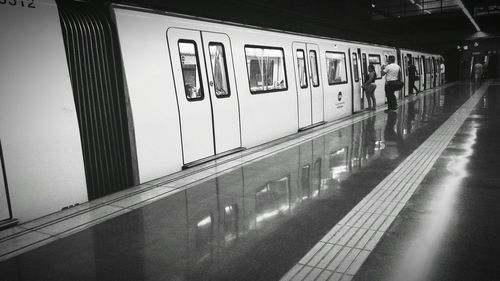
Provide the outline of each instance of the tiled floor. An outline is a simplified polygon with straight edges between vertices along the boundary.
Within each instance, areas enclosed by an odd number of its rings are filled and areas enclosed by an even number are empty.
[[[318,128],[264,147],[219,160],[217,166],[209,164],[135,188],[131,194],[115,194],[110,199],[92,203],[59,216],[55,215],[17,228],[20,232],[0,235],[0,257],[4,252],[0,267],[0,280],[277,280],[281,278],[297,280],[385,280],[390,269],[376,264],[381,261],[378,255],[392,230],[401,224],[401,217],[419,191],[418,184],[425,176],[433,173],[432,161],[437,159],[467,116],[472,104],[480,95],[472,96],[480,88],[476,85],[456,84],[410,99],[395,114],[386,114],[381,109],[376,113],[367,113]],[[9,250],[5,241],[28,235],[37,236],[20,251]],[[489,95],[499,87],[482,87]],[[468,99],[470,103],[458,110]],[[69,216],[77,220],[66,221]]]

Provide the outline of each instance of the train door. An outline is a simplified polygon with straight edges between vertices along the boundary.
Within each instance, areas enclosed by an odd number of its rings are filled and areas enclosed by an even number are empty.
[[[421,71],[420,74],[421,72],[420,78],[421,76],[421,90],[425,90],[426,88],[426,78],[427,72],[425,68],[425,58],[424,56],[420,56],[419,63],[420,66],[419,67]]]
[[[238,101],[238,96],[234,73],[232,53],[230,41],[227,35],[218,33],[202,32],[202,37],[209,84],[210,95],[212,103],[213,116],[214,120],[215,152],[217,154],[241,147],[240,128],[240,119]]]
[[[351,78],[352,84],[352,99],[353,103],[352,108],[353,113],[356,112],[361,111],[363,108],[363,95],[361,85],[362,82],[360,78],[359,65],[358,55],[353,50],[352,52],[350,48],[349,50],[351,66],[352,80]]]
[[[403,83],[403,84],[407,81],[404,76],[403,74],[406,68],[406,66],[404,63],[404,59],[402,58],[402,54],[400,50],[398,48],[396,52],[397,53],[396,57],[397,59],[397,63],[400,67],[400,71],[399,76],[400,74],[399,80],[400,78]],[[404,87],[400,90],[399,91],[398,98],[401,99],[405,96],[406,88],[408,87]]]
[[[323,87],[322,87],[320,79],[321,76],[319,64],[319,49],[318,45],[314,44],[307,44],[307,49],[309,57],[310,79],[312,87],[310,87],[311,91],[312,111],[312,124],[316,124],[324,121]]]
[[[319,53],[318,45],[299,42],[294,42],[292,45],[293,51],[295,70],[297,85],[296,84],[297,90],[299,125],[299,129],[302,129],[323,121],[323,96],[322,87],[320,87],[320,77],[318,61]]]
[[[433,64],[434,68],[434,81],[433,86],[435,87],[439,85],[439,75],[440,77],[439,64],[438,59],[434,57],[432,57]]]
[[[2,151],[0,145],[0,225],[2,225],[2,222],[7,220],[11,218],[11,215],[9,206],[8,193],[7,186],[5,178],[5,170],[3,162],[3,156]]]
[[[411,59],[411,55],[407,53],[403,53],[403,68],[402,72],[404,76],[405,86],[404,85],[405,91],[405,96],[406,98],[409,94],[411,85],[410,86],[409,73],[409,69],[408,71],[409,66],[409,62]]]
[[[238,102],[232,62],[232,56],[229,39],[226,35],[221,34],[174,28],[170,28],[167,32],[168,44],[170,52],[180,116],[183,157],[184,164],[189,163],[227,151],[241,146]]]
[[[432,74],[430,63],[430,59],[428,57],[424,57],[424,62],[425,80],[425,87],[426,89],[430,89],[431,88]]]
[[[431,57],[429,59],[429,65],[431,73],[431,81],[430,86],[431,88],[435,87],[435,77],[436,79],[435,66],[434,59],[435,58]]]
[[[367,54],[363,52],[362,54],[361,49],[358,48],[358,56],[360,56],[361,62],[361,73],[362,83],[365,83],[368,76],[368,67]],[[363,97],[362,102],[362,108],[366,107],[365,106],[365,102]],[[374,105],[375,107],[377,106],[375,105]]]

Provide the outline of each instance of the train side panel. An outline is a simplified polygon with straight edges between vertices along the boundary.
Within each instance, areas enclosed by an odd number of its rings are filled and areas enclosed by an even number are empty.
[[[322,40],[320,47],[319,63],[322,70],[322,85],[324,93],[324,111],[325,121],[332,121],[352,114],[352,107],[351,70],[349,62],[348,46],[334,41],[330,41]],[[343,62],[340,78],[345,75],[345,81],[336,81],[339,80],[344,80],[344,78],[338,79],[335,77],[329,77],[335,68],[328,63],[329,59],[336,58],[340,54],[340,58],[344,57]]]
[[[283,137],[297,132],[298,126],[297,99],[294,70],[294,64],[293,57],[291,52],[293,39],[278,35],[274,33],[247,29],[241,30],[237,30],[230,28],[227,33],[231,39],[233,51],[234,68],[239,97],[240,107],[242,143],[243,147],[251,147]],[[252,94],[250,90],[249,80],[249,76],[247,68],[247,57],[245,51],[245,46],[259,46],[264,48],[269,47],[283,49],[286,75],[287,89],[288,90],[256,94]]]
[[[34,1],[34,8],[24,7],[17,0],[17,5],[0,5],[0,67],[2,68],[0,78],[0,135],[3,151],[4,161],[14,217],[24,221],[45,215],[72,204],[88,201],[79,129],[66,58],[58,12],[55,1]]]
[[[120,9],[116,9],[115,13],[124,66],[133,118],[136,141],[137,155],[140,183],[151,180],[180,170],[183,163],[182,157],[178,108],[166,36],[168,24],[165,17]]]

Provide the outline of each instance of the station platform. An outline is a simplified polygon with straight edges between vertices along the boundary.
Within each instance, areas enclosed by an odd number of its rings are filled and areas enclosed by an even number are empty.
[[[403,99],[396,112],[386,112],[384,107],[362,113],[235,154],[5,230],[0,232],[0,279],[4,281],[47,280],[409,280],[500,280],[500,237],[497,233],[500,228],[500,159],[500,125],[500,81],[489,80],[481,83],[456,82]]]

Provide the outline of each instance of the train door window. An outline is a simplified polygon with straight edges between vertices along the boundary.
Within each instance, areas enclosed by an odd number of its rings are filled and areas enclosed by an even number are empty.
[[[403,59],[405,74],[406,72],[405,76],[408,76],[408,63],[409,59],[408,56],[404,56],[404,61]]]
[[[245,46],[245,51],[249,84],[251,93],[254,94],[287,90],[287,83],[285,70],[284,53],[282,48],[251,46]]]
[[[201,77],[200,67],[196,43],[194,41],[190,41],[180,40],[178,44],[181,61],[182,72],[184,84],[185,94],[188,101],[203,100],[204,96]]]
[[[359,71],[357,55],[356,53],[352,53],[353,66],[354,78],[355,82],[358,82],[359,80]]]
[[[365,80],[368,80],[368,77],[367,62],[366,54],[362,54],[362,67]]]
[[[220,43],[209,43],[210,59],[213,77],[213,81],[215,90],[215,94],[218,98],[229,97],[230,93],[226,60],[224,46]]]
[[[424,73],[422,71],[422,66],[420,60],[420,58],[416,57],[415,60],[415,64],[417,68],[418,73],[420,74]]]
[[[347,70],[345,57],[345,53],[335,52],[326,52],[327,77],[329,85],[331,85],[347,83]]]
[[[305,63],[305,55],[304,50],[298,49],[296,54],[297,60],[297,67],[299,75],[299,84],[301,88],[306,88],[308,87],[307,76],[307,71]]]
[[[312,83],[313,87],[318,87],[319,85],[319,78],[318,71],[317,56],[316,51],[312,50],[309,51],[310,65],[311,69]]]
[[[381,57],[380,55],[370,54],[368,55],[369,65],[373,65],[375,69],[376,77],[377,79],[381,79],[382,78],[381,73]]]

